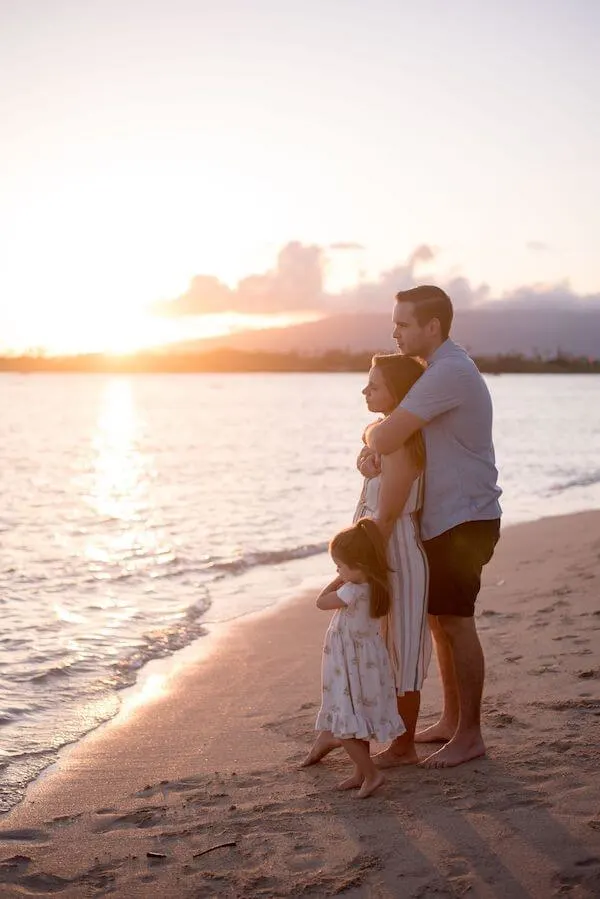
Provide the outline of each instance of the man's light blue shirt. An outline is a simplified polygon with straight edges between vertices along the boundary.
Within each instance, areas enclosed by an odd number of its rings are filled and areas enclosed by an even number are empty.
[[[492,404],[487,385],[473,361],[461,347],[448,338],[428,360],[428,367],[403,400],[399,406],[426,421],[427,425],[423,428],[426,450],[425,494],[421,522],[421,533],[424,540],[431,539],[457,525],[468,521],[489,520],[500,518],[498,475],[492,438]]]

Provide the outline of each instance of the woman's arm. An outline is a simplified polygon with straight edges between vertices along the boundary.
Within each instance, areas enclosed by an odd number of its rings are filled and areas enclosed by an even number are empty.
[[[418,474],[418,469],[412,458],[410,451],[404,446],[389,455],[382,456],[382,468],[376,519],[379,527],[386,541],[390,538],[396,520],[402,513],[408,499],[414,481]]]

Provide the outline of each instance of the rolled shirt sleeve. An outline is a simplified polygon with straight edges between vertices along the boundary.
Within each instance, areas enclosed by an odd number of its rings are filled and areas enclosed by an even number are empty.
[[[399,408],[404,409],[427,422],[459,406],[464,402],[468,387],[464,371],[450,360],[442,359],[427,369],[421,377],[413,386],[400,404]]]

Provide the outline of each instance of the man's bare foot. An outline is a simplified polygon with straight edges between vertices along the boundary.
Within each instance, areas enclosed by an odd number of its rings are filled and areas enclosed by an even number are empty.
[[[335,749],[341,747],[341,741],[334,737],[331,733],[325,732],[321,732],[315,741],[308,754],[299,766],[306,767],[316,764],[330,752]]]
[[[419,758],[412,742],[404,747],[398,746],[393,743],[385,750],[373,756],[373,763],[380,769],[384,769],[409,765],[414,765],[419,763]]]
[[[363,775],[359,770],[355,770],[353,774],[340,783],[337,788],[339,790],[347,790],[351,789],[360,788],[363,783],[364,779]]]
[[[486,751],[481,735],[472,736],[466,735],[451,740],[444,746],[421,763],[424,768],[445,768],[457,766],[485,755]]]
[[[416,733],[414,739],[415,743],[446,743],[451,740],[456,728],[442,719],[436,723],[423,730]]]
[[[362,799],[367,798],[373,794],[385,781],[384,775],[379,772],[371,777],[365,778],[361,786],[357,795]]]

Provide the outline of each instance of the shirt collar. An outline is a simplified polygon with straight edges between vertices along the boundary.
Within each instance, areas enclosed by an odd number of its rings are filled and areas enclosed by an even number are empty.
[[[434,362],[451,354],[456,348],[456,344],[448,337],[434,352],[427,360],[428,365],[430,365]]]

